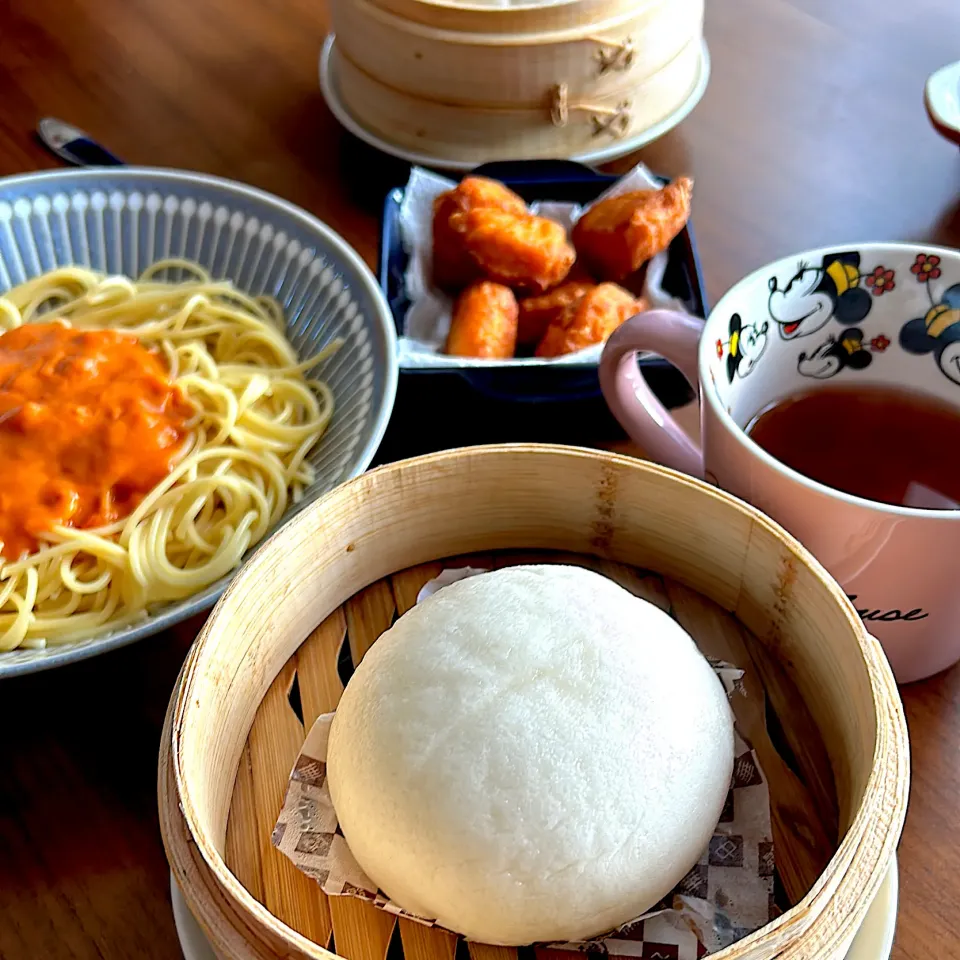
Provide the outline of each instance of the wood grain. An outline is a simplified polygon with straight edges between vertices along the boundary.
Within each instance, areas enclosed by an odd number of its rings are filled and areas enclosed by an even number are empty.
[[[298,681],[304,729],[308,731],[319,715],[335,710],[341,696],[343,687],[336,667],[340,651],[346,636],[346,621],[342,608],[337,609],[313,631],[298,651]]]
[[[469,946],[469,953],[472,960],[516,960],[517,952],[515,949],[484,944],[472,943]]]
[[[435,928],[430,928],[409,919],[401,918],[399,923],[405,960],[454,960],[457,946],[457,938],[448,932]]]
[[[396,923],[394,916],[378,910],[369,902],[343,897],[334,897],[329,900],[334,927],[335,946],[339,955],[354,960],[385,960]],[[355,667],[376,640],[393,623],[396,607],[389,581],[380,580],[351,598],[343,607],[352,662]]]
[[[266,903],[263,881],[259,834],[249,829],[248,825],[256,822],[256,802],[253,780],[251,751],[249,741],[245,746],[238,770],[233,796],[231,814],[227,829],[225,858],[238,878],[260,903]]]
[[[694,222],[711,303],[738,278],[776,256],[841,239],[913,239],[960,246],[960,164],[956,150],[931,131],[924,114],[921,93],[928,72],[957,58],[960,6],[953,0],[846,0],[721,0],[707,4],[706,34],[714,67],[705,100],[681,127],[639,155],[667,175],[691,171],[697,180]],[[321,0],[277,0],[239,5],[220,0],[0,0],[0,175],[57,165],[30,135],[40,116],[55,114],[86,129],[130,162],[186,167],[243,180],[299,203],[334,226],[373,265],[382,190],[404,179],[403,167],[359,148],[336,126],[317,90],[316,61],[327,18]],[[188,631],[148,640],[85,665],[3,683],[0,716],[7,733],[0,747],[0,944],[2,959],[168,960],[179,955],[169,907],[168,876],[157,829],[154,760],[167,699],[191,635]],[[960,959],[955,910],[960,896],[960,843],[953,838],[960,809],[960,671],[955,670],[903,691],[913,742],[913,799],[900,852],[901,904],[895,960]],[[466,392],[455,396],[461,422],[455,435],[436,436],[423,426],[422,413],[439,402],[433,383],[404,383],[383,456],[398,456],[470,439],[569,439],[587,443],[615,436],[598,405],[554,417],[514,410],[490,424],[488,406],[471,411]]]
[[[298,668],[295,657],[283,669],[260,706],[248,740],[251,769],[253,818],[243,825],[247,832],[254,832],[258,838],[264,903],[272,912],[319,944],[324,945],[329,941],[331,930],[330,917],[325,898],[318,896],[315,883],[298,871],[273,846],[270,839],[285,792],[285,784],[305,736],[303,725],[291,709],[289,695]],[[244,795],[242,809],[249,812],[249,798]]]

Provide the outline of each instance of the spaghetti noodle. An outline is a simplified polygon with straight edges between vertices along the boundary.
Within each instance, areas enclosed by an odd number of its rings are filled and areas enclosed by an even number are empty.
[[[259,541],[315,478],[307,456],[329,425],[335,404],[328,386],[305,375],[339,346],[338,342],[302,363],[285,337],[282,310],[273,299],[248,297],[226,282],[214,282],[199,266],[181,260],[157,263],[136,281],[73,267],[54,270],[8,291],[0,300],[0,348],[26,350],[30,363],[9,363],[0,392],[0,445],[17,456],[19,438],[3,431],[23,431],[26,414],[62,418],[40,444],[38,483],[27,510],[22,507],[27,482],[0,481],[0,530],[11,543],[0,543],[0,650],[69,642],[143,619],[152,605],[189,597],[235,568],[249,547]],[[98,446],[81,447],[91,419],[102,414],[105,425],[94,432]],[[185,278],[172,283],[158,279],[168,269]],[[40,391],[40,403],[30,403],[25,384]],[[140,382],[150,394],[149,403],[135,396]],[[8,333],[29,324],[36,327],[8,337]],[[34,426],[36,436],[44,433],[42,418]]]

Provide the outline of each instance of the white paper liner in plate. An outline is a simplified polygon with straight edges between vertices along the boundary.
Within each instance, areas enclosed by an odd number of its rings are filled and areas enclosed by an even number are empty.
[[[411,304],[404,320],[404,332],[397,343],[400,368],[462,368],[466,367],[563,365],[597,363],[603,346],[596,345],[575,353],[555,358],[522,358],[503,360],[451,357],[442,352],[449,331],[453,302],[452,298],[432,285],[432,219],[434,198],[456,186],[454,181],[418,167],[413,167],[406,187],[400,210],[400,230],[402,243],[409,258],[405,276],[406,294]],[[671,296],[664,290],[662,283],[668,260],[668,251],[664,251],[649,261],[644,281],[643,295],[652,307],[673,309],[688,312],[682,302]],[[661,185],[644,165],[639,164],[613,184],[593,202],[633,190],[659,189]],[[563,224],[569,232],[579,218],[593,203],[582,207],[576,204],[559,202],[535,202],[529,206],[533,212]]]
[[[590,941],[549,945],[557,948],[638,957],[664,956],[684,960],[695,960],[718,950],[766,924],[776,913],[773,901],[774,860],[768,790],[755,753],[737,733],[733,782],[721,819],[699,861],[661,904],[615,931]],[[328,896],[355,896],[372,902],[377,908],[433,927],[435,921],[408,913],[381,892],[357,864],[340,830],[326,782],[326,757],[332,713],[319,717],[309,732],[291,773],[285,800],[272,836],[273,844],[303,872],[317,881]],[[445,570],[422,588],[417,598],[418,603],[449,584],[487,571],[466,567]],[[743,696],[742,672],[728,663],[710,660],[730,698]]]

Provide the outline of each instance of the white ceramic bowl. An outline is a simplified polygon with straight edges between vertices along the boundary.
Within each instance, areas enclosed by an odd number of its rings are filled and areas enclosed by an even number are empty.
[[[229,279],[247,293],[275,295],[285,309],[288,336],[300,357],[310,356],[333,338],[342,338],[345,345],[315,371],[332,388],[337,408],[330,427],[310,457],[318,477],[297,509],[368,467],[383,436],[394,402],[397,382],[396,335],[389,308],[369,268],[342,238],[307,212],[270,194],[227,180],[194,173],[135,167],[105,167],[29,174],[0,180],[0,292],[54,267],[77,263],[97,270],[135,276],[157,260],[180,256],[198,262],[216,277]],[[159,607],[140,623],[73,644],[0,653],[0,677],[40,670],[99,654],[164,629],[212,605],[230,580],[228,576],[188,599]]]

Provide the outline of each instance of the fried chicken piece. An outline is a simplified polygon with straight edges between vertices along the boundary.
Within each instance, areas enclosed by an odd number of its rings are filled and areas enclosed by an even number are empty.
[[[457,209],[463,211],[482,208],[493,209],[519,214],[528,213],[527,205],[520,196],[499,181],[480,176],[467,176],[451,191],[444,195],[452,198],[457,205]]]
[[[656,254],[665,249],[680,232],[689,219],[693,182],[689,177],[681,177],[659,190],[634,191],[600,201],[583,215],[574,227],[573,240],[577,252],[601,278],[611,280],[622,280]]]
[[[577,259],[570,271],[565,279],[566,284],[575,282],[593,286],[597,284],[597,279],[588,269],[582,260]]]
[[[481,281],[466,288],[457,299],[454,306],[450,330],[446,343],[445,352],[450,355],[481,358],[502,359],[513,358],[516,346],[518,321],[518,304],[513,291],[505,286],[487,281]]]
[[[463,246],[461,233],[451,226],[451,216],[480,208],[489,208],[517,214],[526,214],[527,208],[522,198],[498,181],[478,176],[467,176],[455,188],[440,195],[434,201],[432,226],[433,248],[433,271],[434,281],[439,287],[450,290],[460,289],[480,276],[479,268],[468,256]]]
[[[648,308],[644,300],[635,298],[627,291],[612,283],[602,283],[589,291],[577,301],[566,306],[559,317],[549,325],[535,352],[536,357],[555,357],[575,352],[595,344],[603,343],[624,322],[632,316]]]
[[[564,227],[554,221],[529,214],[522,215],[488,208],[479,208],[467,212],[454,214],[450,219],[452,228],[461,232],[464,249],[486,278],[516,289],[540,293],[558,284],[566,277],[575,260],[575,251],[568,241]]]
[[[566,282],[539,296],[525,298],[519,302],[518,345],[530,346],[539,342],[550,325],[559,319],[565,308],[577,302],[596,285],[592,283]]]

